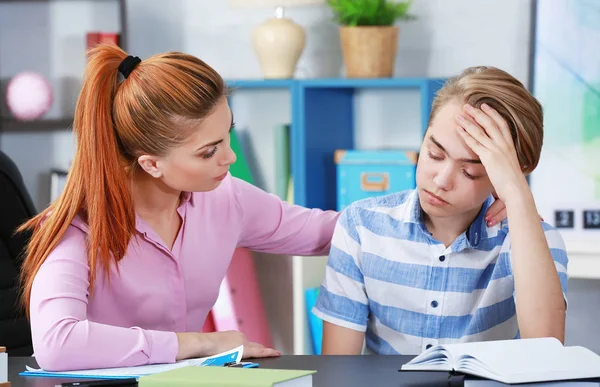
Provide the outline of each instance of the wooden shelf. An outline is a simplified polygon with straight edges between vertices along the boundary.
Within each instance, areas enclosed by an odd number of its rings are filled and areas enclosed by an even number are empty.
[[[42,132],[68,130],[72,129],[73,117],[65,117],[67,118],[47,119],[43,119],[28,121],[21,121],[9,118],[4,118],[0,119],[0,132],[9,133],[7,132],[13,133]]]

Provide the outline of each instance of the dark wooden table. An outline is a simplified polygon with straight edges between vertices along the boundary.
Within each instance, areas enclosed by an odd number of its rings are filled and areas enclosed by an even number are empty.
[[[397,386],[410,387],[448,387],[448,374],[443,372],[397,372],[401,365],[409,361],[413,356],[386,356],[365,355],[361,356],[283,356],[275,358],[256,360],[262,368],[283,369],[295,369],[318,370],[313,376],[313,387],[319,387],[379,387]],[[26,365],[37,367],[35,359],[30,357],[9,357],[9,379],[12,383],[12,387],[52,387],[63,382],[82,381],[86,379],[43,378],[39,377],[20,377],[18,373],[25,370]]]

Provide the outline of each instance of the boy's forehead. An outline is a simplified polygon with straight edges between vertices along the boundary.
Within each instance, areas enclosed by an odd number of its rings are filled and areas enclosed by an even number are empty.
[[[440,107],[435,116],[432,127],[436,128],[443,127],[455,128],[457,126],[455,117],[463,112],[462,105],[457,101],[452,100]]]
[[[441,145],[448,154],[453,158],[463,158],[478,159],[477,155],[474,153],[461,137],[457,130],[458,125],[455,117],[463,112],[462,105],[457,102],[449,102],[440,108],[432,124],[427,133],[425,141],[437,147],[434,143]]]

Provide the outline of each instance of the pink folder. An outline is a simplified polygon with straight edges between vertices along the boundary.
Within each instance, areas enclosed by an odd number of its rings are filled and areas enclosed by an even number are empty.
[[[219,296],[208,317],[203,328],[203,332],[237,330],[244,333],[249,341],[260,343],[268,347],[272,347],[272,341],[265,310],[260,291],[252,254],[247,248],[236,248],[226,276],[221,285]]]

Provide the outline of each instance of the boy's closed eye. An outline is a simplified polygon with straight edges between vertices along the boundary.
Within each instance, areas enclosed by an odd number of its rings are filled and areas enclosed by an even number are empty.
[[[462,169],[462,172],[464,176],[471,180],[476,180],[482,177],[479,173],[466,169]],[[428,152],[428,157],[435,161],[443,161],[444,159],[444,155],[439,153],[439,152],[434,153],[431,149]]]

